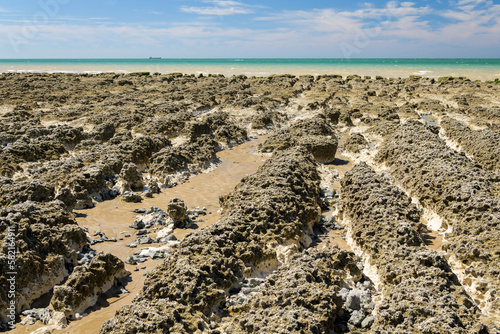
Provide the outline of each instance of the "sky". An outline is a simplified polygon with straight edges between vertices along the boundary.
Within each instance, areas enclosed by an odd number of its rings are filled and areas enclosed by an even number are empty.
[[[0,0],[0,58],[142,58],[151,56],[169,58],[392,58],[398,57],[423,58],[500,58],[500,1],[478,0],[447,0],[387,1],[284,0],[272,1],[248,0],[236,1],[226,0],[60,0]]]

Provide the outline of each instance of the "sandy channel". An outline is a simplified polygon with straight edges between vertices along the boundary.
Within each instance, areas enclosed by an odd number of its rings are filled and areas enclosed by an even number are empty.
[[[126,203],[117,198],[113,200],[101,202],[91,209],[75,211],[79,226],[87,227],[91,236],[98,230],[104,232],[108,238],[116,237],[117,242],[107,242],[94,245],[92,249],[111,253],[124,260],[142,247],[154,247],[158,244],[142,245],[134,249],[125,246],[136,239],[135,235],[137,231],[129,227],[135,221],[137,214],[132,211],[138,208],[149,208],[153,206],[166,210],[169,200],[176,197],[184,200],[188,208],[205,207],[208,214],[200,217],[204,222],[197,222],[197,229],[209,226],[217,221],[220,215],[219,196],[224,195],[232,191],[242,178],[255,172],[267,159],[267,155],[256,152],[256,147],[268,137],[261,135],[258,139],[254,139],[232,149],[216,153],[221,163],[214,170],[191,177],[188,181],[173,188],[163,189],[161,194],[157,195],[153,198],[146,198],[140,203]],[[98,333],[104,321],[113,317],[116,311],[125,305],[130,304],[142,287],[144,282],[146,272],[154,268],[160,260],[150,260],[138,265],[125,265],[132,274],[125,288],[130,292],[105,299],[101,298],[96,306],[85,316],[79,320],[70,322],[69,326],[62,330],[55,331],[51,333],[77,333],[85,334]],[[31,326],[19,326],[8,333],[30,333],[45,326],[39,322]],[[173,234],[180,240],[188,233],[196,229],[176,229]],[[137,266],[140,271],[133,271]],[[130,238],[124,235],[130,233]]]

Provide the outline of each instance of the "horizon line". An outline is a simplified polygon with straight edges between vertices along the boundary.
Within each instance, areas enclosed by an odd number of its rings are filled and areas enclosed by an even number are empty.
[[[152,59],[148,57],[127,57],[123,58],[109,57],[90,57],[76,58],[70,57],[72,58],[0,58],[0,60],[101,60],[105,59],[110,60],[174,60],[182,59],[189,60],[220,60],[243,59],[247,60],[260,59],[268,59],[272,60],[277,59],[285,59],[289,60],[298,59],[330,60],[337,60],[374,59],[489,59],[500,60],[500,57],[495,58],[487,57],[353,57],[349,58],[341,57],[334,57],[330,58],[324,57],[200,57],[202,58],[194,57],[168,57],[154,58]]]

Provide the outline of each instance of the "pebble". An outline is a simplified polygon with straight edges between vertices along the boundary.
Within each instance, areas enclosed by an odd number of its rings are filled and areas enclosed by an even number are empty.
[[[150,231],[146,229],[142,229],[138,231],[137,234],[138,236],[142,235],[146,235],[146,234],[150,233]]]
[[[145,223],[141,220],[135,220],[132,226],[131,224],[130,227],[135,229],[140,230],[144,228],[145,227]]]
[[[28,316],[21,321],[21,325],[26,326],[32,325],[36,323],[37,319],[35,317],[31,316]]]
[[[167,243],[173,241],[177,241],[178,239],[174,236],[176,235],[170,235],[164,238],[158,239],[158,242],[161,243]]]
[[[114,187],[108,191],[109,196],[113,198],[114,198],[120,195],[120,192],[118,188]]]
[[[127,202],[137,203],[142,201],[142,197],[138,194],[134,192],[126,191],[122,194],[122,201]]]
[[[105,235],[105,233],[99,230],[98,230],[92,235],[95,236],[99,236],[99,238],[97,239],[92,239],[88,238],[88,242],[92,245],[99,243],[106,242],[116,242],[117,240],[115,237],[109,238]]]
[[[348,310],[351,310],[356,311],[361,309],[361,302],[360,298],[361,292],[360,290],[355,289],[350,291],[346,299],[345,305]]]
[[[350,316],[349,323],[350,323],[357,327],[361,326],[361,325],[365,318],[365,316],[363,312],[359,310],[356,310],[351,313],[351,318]]]
[[[173,226],[169,225],[169,226],[164,228],[157,232],[157,238],[164,238],[170,235],[173,231]]]
[[[90,251],[85,253],[81,252],[77,252],[77,257],[78,263],[79,265],[83,265],[89,262],[95,257],[96,253],[95,251],[91,250]]]
[[[43,322],[41,323],[48,324],[52,317],[53,311],[47,308],[36,308],[34,309],[26,310],[22,312],[23,315],[27,317],[33,318],[36,320],[34,321],[39,320]]]
[[[341,230],[345,229],[345,227],[337,222],[334,216],[322,216],[321,222],[324,227],[328,229],[335,230]]]
[[[136,263],[143,263],[147,261],[147,259],[143,257],[138,256],[134,256],[133,259]]]
[[[368,328],[372,326],[374,322],[375,318],[372,316],[368,316],[362,321],[361,326],[363,328]]]
[[[153,243],[154,240],[147,236],[143,237],[141,237],[137,239],[138,244],[149,244]]]

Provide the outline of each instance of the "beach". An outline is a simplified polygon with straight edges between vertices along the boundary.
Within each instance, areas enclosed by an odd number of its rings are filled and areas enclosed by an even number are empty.
[[[342,75],[381,76],[387,78],[408,77],[414,75],[435,78],[443,76],[466,77],[472,80],[494,80],[500,78],[500,59],[421,59],[403,58],[369,59],[344,58],[328,59],[303,58],[297,59],[274,59],[270,58],[258,59],[235,58],[219,59],[164,59],[20,59],[14,60],[0,59],[0,73],[17,73],[21,72],[42,73],[94,73],[111,72],[122,73],[141,72],[160,73],[164,74],[176,72],[187,74],[222,74],[228,76],[242,74],[248,76],[266,76],[274,74],[313,75]]]
[[[126,60],[0,60],[0,238],[4,247],[0,257],[0,314],[2,329],[10,333],[362,333],[497,333],[500,329],[500,249],[498,243],[500,216],[500,87],[500,60],[483,59],[297,60],[180,60],[158,59]],[[18,246],[9,259],[9,239]],[[12,296],[7,288],[13,278],[17,282]],[[8,323],[13,311],[15,328]]]

